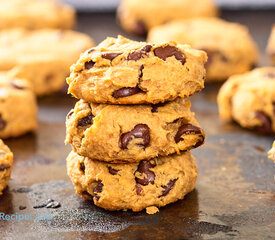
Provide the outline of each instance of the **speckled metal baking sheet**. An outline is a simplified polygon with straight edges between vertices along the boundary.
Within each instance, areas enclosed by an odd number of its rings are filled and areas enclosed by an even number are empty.
[[[65,128],[64,122],[66,115],[75,103],[74,99],[63,94],[59,94],[39,99],[39,128],[36,134],[29,134],[20,138],[6,141],[15,154],[15,162],[11,180],[8,188],[0,198],[0,211],[9,214],[34,214],[51,214],[52,221],[44,220],[0,221],[0,239],[138,239],[275,239],[275,199],[274,166],[273,162],[267,159],[266,152],[271,146],[273,138],[259,136],[234,124],[221,122],[218,117],[216,101],[216,95],[221,84],[207,84],[203,92],[192,97],[192,110],[196,112],[196,116],[207,134],[206,144],[193,152],[197,160],[199,168],[199,175],[196,190],[186,196],[185,200],[179,201],[160,209],[160,212],[154,215],[147,215],[144,211],[139,213],[127,212],[109,212],[96,207],[88,201],[84,201],[74,193],[73,187],[66,173],[65,159],[70,150],[70,146],[64,146]],[[234,21],[239,21],[249,26],[262,51],[261,65],[269,64],[268,59],[264,54],[264,50],[271,25],[275,15],[275,11],[260,12],[224,12],[222,17]],[[78,29],[88,33],[98,42],[104,39],[107,35],[112,36],[123,33],[115,23],[114,14],[81,14],[79,18]],[[61,207],[56,209],[33,209],[33,206],[47,200],[49,197],[61,203]]]

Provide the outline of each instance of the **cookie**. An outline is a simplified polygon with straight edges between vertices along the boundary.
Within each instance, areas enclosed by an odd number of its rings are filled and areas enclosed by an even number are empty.
[[[36,98],[33,92],[31,85],[26,81],[21,79],[11,78],[5,73],[0,72],[0,138],[4,138],[15,137],[22,135],[30,131],[36,130],[37,126],[37,107]]]
[[[188,150],[195,148],[203,144],[205,135],[195,119],[194,114],[190,110],[190,102],[183,99],[178,99],[170,103],[154,105],[134,105],[136,106],[122,105],[88,104],[82,100],[76,103],[75,108],[68,114],[66,124],[67,134],[66,139],[66,143],[71,143],[75,151],[82,156],[109,162],[137,162],[141,160],[148,159],[161,155],[161,156]]]
[[[178,200],[183,199],[185,195],[194,189],[197,177],[197,167],[194,159],[188,151],[179,155],[155,158],[149,161],[141,161],[140,163],[124,164],[110,164],[82,157],[71,151],[67,159],[67,171],[75,187],[76,193],[80,195],[87,200],[93,200],[94,204],[108,210],[125,210],[130,209],[133,211],[140,211],[148,207],[149,213],[154,213],[158,209],[150,209],[150,207],[161,207]]]
[[[12,77],[24,78],[30,81],[33,85],[36,95],[45,95],[60,90],[65,83],[66,78],[70,72],[70,67],[79,57],[80,53],[94,45],[92,39],[85,34],[80,33],[68,30],[57,30],[47,29],[32,31],[21,29],[14,29],[12,30],[4,30],[0,32],[0,70],[11,70]]]
[[[13,155],[9,148],[5,145],[1,139],[0,140],[0,195],[2,195],[4,190],[8,184],[9,179],[10,181],[11,172],[13,164]]]
[[[168,22],[169,21],[179,19],[184,19],[202,17],[211,17],[216,16],[218,12],[217,8],[212,0],[196,0],[196,4],[194,6],[194,2],[190,0],[162,0],[161,2],[158,0],[152,0],[148,1],[144,0],[122,0],[117,12],[117,17],[120,24],[123,29],[128,32],[133,34],[140,35],[145,35],[151,28]]]
[[[223,119],[230,120],[234,120],[239,123],[243,127],[253,129],[263,134],[272,135],[275,133],[275,67],[266,67],[264,68],[259,68],[241,75],[236,75],[229,78],[221,88],[218,95],[218,101],[220,116]]]
[[[53,0],[0,0],[0,29],[18,28],[19,27],[31,29],[48,28],[70,29],[74,27],[75,23],[75,12],[73,8],[67,5],[65,5]]]
[[[274,140],[273,145],[272,147],[268,153],[268,157],[275,162],[275,142]]]
[[[156,27],[150,30],[148,34],[148,41],[156,43],[159,43],[172,40],[182,44],[189,44],[194,48],[206,51],[208,56],[208,60],[205,66],[207,71],[206,78],[207,81],[222,81],[234,74],[239,74],[250,70],[258,62],[258,49],[247,28],[241,24],[228,22],[217,18],[197,18],[199,19],[182,20],[174,21],[161,26]]]
[[[268,41],[267,52],[270,57],[270,58],[274,66],[275,64],[275,23],[272,28],[270,36]]]
[[[96,47],[85,52],[76,63],[71,68],[71,74],[67,81],[69,85],[69,92],[78,99],[83,99],[87,102],[107,103],[118,104],[127,104],[156,103],[160,102],[171,101],[178,97],[187,97],[201,90],[204,86],[204,79],[205,73],[204,64],[207,59],[205,52],[191,49],[188,45],[178,45],[173,42],[158,44],[150,44],[143,42],[136,42],[118,35],[118,38],[108,38]]]

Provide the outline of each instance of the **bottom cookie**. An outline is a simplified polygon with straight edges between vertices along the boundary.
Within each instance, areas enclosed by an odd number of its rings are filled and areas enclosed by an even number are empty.
[[[13,164],[13,155],[8,147],[4,144],[2,140],[0,140],[0,195],[2,195],[2,191],[6,188],[7,185],[9,180],[10,180],[11,172]]]
[[[194,189],[197,177],[197,168],[196,163],[190,152],[187,152],[177,155],[155,158],[149,161],[141,161],[140,163],[124,164],[110,164],[83,157],[72,151],[67,158],[67,171],[75,187],[76,193],[80,195],[86,200],[93,200],[95,205],[108,210],[125,210],[130,209],[133,211],[140,211],[146,208],[148,213],[156,213],[157,207],[161,207],[178,200],[183,199],[185,195]]]

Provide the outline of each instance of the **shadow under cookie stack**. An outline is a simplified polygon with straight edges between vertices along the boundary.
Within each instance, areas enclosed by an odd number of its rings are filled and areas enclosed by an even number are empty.
[[[190,110],[191,104],[186,98],[199,91],[204,87],[205,72],[204,65],[207,59],[205,52],[193,49],[187,45],[178,45],[173,42],[158,44],[150,44],[143,42],[137,42],[118,36],[118,38],[108,38],[95,47],[83,53],[77,63],[72,66],[70,76],[67,80],[69,87],[69,92],[79,100],[67,116],[66,125],[66,143],[70,143],[73,148],[67,159],[67,170],[78,194],[85,199],[93,200],[94,204],[107,210],[127,210],[140,211],[144,209],[150,214],[157,212],[158,208],[181,199],[188,193],[194,189],[197,177],[197,168],[196,163],[190,152],[191,149],[196,148],[203,144],[205,135]]]

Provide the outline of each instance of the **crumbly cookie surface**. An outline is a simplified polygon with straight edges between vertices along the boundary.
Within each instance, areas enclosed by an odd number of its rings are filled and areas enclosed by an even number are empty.
[[[189,44],[194,48],[206,51],[208,55],[208,60],[205,66],[207,71],[206,78],[207,81],[220,81],[225,80],[233,74],[243,73],[250,70],[258,61],[258,50],[256,44],[251,37],[247,28],[241,24],[228,22],[217,18],[199,18],[197,19],[183,20],[171,22],[161,26],[158,26],[150,30],[148,37],[149,42],[159,43],[167,41],[174,41],[180,44]]]
[[[160,207],[184,198],[183,197],[188,193],[194,189],[197,177],[197,167],[194,159],[188,151],[179,155],[155,158],[149,161],[141,161],[140,163],[124,164],[110,164],[82,157],[71,151],[67,159],[67,171],[75,187],[76,192],[85,199],[93,200],[95,205],[110,210],[125,210],[130,209],[134,211],[140,211],[151,206]],[[157,209],[150,209],[149,207],[149,213],[154,213]]]
[[[275,24],[274,24],[271,30],[271,33],[268,41],[267,52],[268,53],[273,64],[274,66],[275,64]]]
[[[158,44],[150,44],[143,42],[135,42],[118,35],[118,38],[108,38],[96,47],[85,52],[76,63],[71,68],[71,74],[67,81],[69,85],[69,93],[78,98],[90,102],[120,104],[130,104],[155,103],[174,100],[177,97],[187,97],[201,90],[204,86],[204,81],[205,73],[204,64],[207,59],[205,52],[192,49],[187,45],[178,45],[173,42]]]
[[[1,139],[0,140],[0,195],[2,195],[4,190],[8,184],[9,179],[10,181],[11,172],[13,164],[13,155],[9,148],[5,145]]]
[[[220,116],[223,119],[230,120],[234,120],[239,123],[242,127],[253,129],[263,134],[269,134],[274,135],[275,131],[275,67],[265,67],[263,68],[259,68],[244,74],[232,76],[225,83],[220,90],[218,96],[218,101]]]
[[[0,29],[16,28],[19,27],[31,29],[48,28],[71,29],[75,24],[75,12],[73,8],[67,5],[58,2],[53,0],[0,0]]]
[[[75,151],[82,156],[109,162],[134,162],[155,157],[177,153],[195,148],[203,144],[205,135],[195,119],[194,114],[190,110],[190,102],[183,99],[176,99],[175,101],[164,104],[150,105],[133,105],[135,106],[123,105],[89,104],[81,100],[77,102],[75,108],[68,114],[66,124],[67,134],[66,139],[66,143],[71,143]]]
[[[4,30],[0,32],[0,70],[11,70],[11,74],[13,77],[24,78],[28,80],[33,84],[34,90],[37,95],[45,95],[59,90],[65,83],[65,78],[70,74],[69,68],[79,57],[80,53],[93,46],[93,40],[85,34],[80,33],[68,30],[59,30],[47,29],[32,31],[21,29],[13,29],[11,30]]]
[[[218,11],[212,0],[196,0],[196,4],[191,0],[152,0],[148,1],[144,0],[123,0],[120,5],[118,9],[117,16],[119,22],[123,29],[128,32],[139,35],[145,35],[149,29],[155,26],[160,25],[172,20],[202,17],[212,17],[217,15]]]
[[[33,92],[31,85],[26,81],[22,79],[14,78],[10,78],[6,73],[0,72],[0,138],[4,138],[15,137],[22,135],[30,131],[36,130],[37,126],[37,107],[36,98]]]

